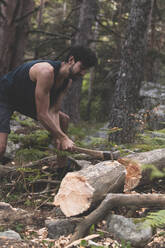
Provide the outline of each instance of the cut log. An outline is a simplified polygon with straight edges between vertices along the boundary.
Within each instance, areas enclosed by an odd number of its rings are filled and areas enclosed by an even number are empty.
[[[142,170],[141,169],[141,165],[133,160],[131,159],[125,158],[122,158],[118,159],[118,162],[125,166],[127,172],[126,175],[124,188],[124,192],[128,192],[137,186],[138,186],[141,179]]]
[[[151,182],[151,176],[152,170],[151,168],[143,167],[146,165],[152,165],[156,168],[161,171],[163,171],[165,167],[165,150],[164,148],[162,149],[156,149],[151,151],[138,153],[135,153],[127,156],[127,159],[130,160],[136,161],[138,163],[142,170],[142,174],[141,181],[140,179],[139,185],[142,185]],[[120,160],[119,162],[121,162]]]
[[[151,164],[158,165],[161,170],[162,166],[164,169],[165,165],[164,167],[165,161],[165,148],[161,149],[157,149],[145,152],[135,153],[128,155],[127,154],[127,158],[137,161],[142,164]]]
[[[98,202],[102,200],[108,192],[121,192],[122,189],[123,191],[126,174],[126,168],[117,161],[106,161],[98,163],[94,166],[90,166],[79,171],[75,172],[68,173],[64,178],[61,183],[60,188],[58,193],[55,197],[54,204],[60,207],[63,213],[68,217],[78,215],[88,210]]]

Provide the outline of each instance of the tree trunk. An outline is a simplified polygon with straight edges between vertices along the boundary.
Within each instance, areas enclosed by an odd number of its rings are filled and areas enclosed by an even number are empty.
[[[115,127],[121,128],[121,130],[110,135],[109,139],[114,142],[119,143],[130,143],[134,141],[136,130],[137,121],[136,116],[138,101],[140,87],[143,79],[144,69],[144,59],[146,51],[147,37],[147,32],[149,15],[151,10],[151,0],[138,0],[140,1],[133,0],[132,3],[127,32],[125,41],[122,48],[121,63],[120,68],[118,74],[118,78],[116,83],[112,109],[110,115],[110,121],[109,126],[110,128]]]
[[[58,194],[55,197],[55,202],[54,200],[55,205],[60,207],[63,213],[68,217],[77,215],[83,213],[88,210],[93,206],[103,199],[105,195],[109,192],[120,192],[124,188],[124,184],[126,172],[125,167],[118,162],[114,161],[115,162],[109,161],[99,163],[94,166],[90,166],[81,170],[77,172],[72,172],[67,174],[62,181]]]
[[[92,29],[92,27],[97,10],[97,0],[90,1],[86,0],[82,0],[82,1],[78,0],[77,3],[80,7],[79,10],[78,31],[72,41],[72,45],[78,45],[89,46],[91,42],[93,34]],[[80,106],[81,94],[82,79],[80,76],[80,78],[74,81],[68,93],[65,98],[63,103],[63,107],[64,111],[68,114],[73,122],[78,122],[80,119],[80,109],[79,111]]]
[[[156,57],[154,56],[153,55],[155,47],[156,23],[156,0],[152,0],[151,7],[152,5],[149,17],[149,24],[148,31],[149,29],[148,36],[148,46],[146,60],[145,72],[144,73],[145,75],[143,76],[147,79],[146,80],[151,82],[155,81],[155,63]]]
[[[0,21],[1,25],[0,26],[0,37],[1,35],[0,44],[0,65],[1,63],[0,71],[0,75],[2,75],[6,73],[18,65],[23,62],[23,56],[27,38],[28,24],[30,14],[33,8],[33,0],[15,0],[9,1],[11,0],[7,0],[0,4],[0,13],[1,11]]]
[[[42,21],[43,17],[43,11],[45,3],[45,0],[40,0],[40,7],[37,18],[37,22],[38,30],[40,30],[42,25],[43,19]],[[38,33],[37,32],[36,43],[34,54],[34,59],[38,59],[39,58],[39,54],[38,45],[40,42],[40,35],[42,34]]]

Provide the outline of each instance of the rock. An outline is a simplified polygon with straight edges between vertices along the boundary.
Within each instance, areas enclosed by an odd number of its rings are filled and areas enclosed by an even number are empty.
[[[22,128],[22,127],[19,122],[18,122],[15,120],[11,120],[10,123],[11,131],[15,132],[16,131]]]
[[[108,123],[106,123],[106,125],[105,123],[103,127],[102,127],[92,135],[86,136],[84,140],[82,141],[88,145],[90,145],[93,141],[93,140],[97,138],[98,140],[99,138],[100,142],[104,140],[105,138],[105,140],[108,139],[108,131],[107,133],[108,129]],[[99,148],[104,150],[105,149],[105,145],[104,144],[100,144]]]
[[[68,219],[58,219],[56,220],[47,220],[46,219],[45,224],[48,229],[48,238],[57,239],[61,236],[63,235],[66,236],[70,234],[71,233],[73,233],[76,226],[74,222],[72,220]]]
[[[109,130],[108,125],[109,127],[109,123],[107,123],[101,128],[100,129],[98,132],[96,132],[94,136],[100,138],[107,139],[108,137],[108,132],[107,131]]]
[[[155,132],[151,132],[151,137],[153,138],[157,137],[163,139],[165,139],[165,134],[164,133],[153,131]]]
[[[133,219],[129,218],[125,218],[124,216],[114,215],[109,215],[109,216],[107,220],[107,229],[114,237],[115,238],[122,241],[123,240],[127,242],[129,241],[132,245],[139,248],[139,247],[143,247],[149,242],[152,237],[153,233],[152,227],[150,226],[144,226],[144,223],[142,223],[134,224]]]
[[[139,110],[139,114],[144,115],[147,113],[147,121],[148,127],[152,130],[157,129],[161,129],[165,127],[165,96],[165,86],[157,83],[149,82],[143,82],[140,91],[140,96],[142,99],[141,104],[142,102],[142,107],[140,111]]]
[[[25,225],[29,225],[33,223],[33,215],[28,213],[28,212],[19,208],[13,208],[10,204],[2,202],[0,202],[0,222],[3,227],[7,227],[11,225],[16,223],[17,222],[21,223]]]
[[[0,247],[3,248],[13,248],[11,247],[16,248],[39,248],[44,247],[40,244],[37,244],[37,243],[25,240],[21,240],[7,239],[0,238]]]
[[[147,97],[145,98],[150,98],[151,103],[154,105],[160,103],[160,104],[164,104],[165,102],[165,86],[160,84],[151,82],[147,82],[143,81],[141,87],[140,92],[140,96]]]
[[[157,130],[161,129],[165,127],[165,105],[158,105],[152,109],[149,113],[148,122],[149,129],[153,130]]]
[[[9,140],[8,139],[7,147],[5,155],[8,157],[12,159],[12,157],[13,159],[15,155],[17,150],[21,147],[21,144],[19,143],[16,144]]]
[[[9,231],[0,232],[0,238],[3,238],[1,237],[8,239],[21,240],[21,239],[20,235],[16,232],[12,230],[7,230]]]

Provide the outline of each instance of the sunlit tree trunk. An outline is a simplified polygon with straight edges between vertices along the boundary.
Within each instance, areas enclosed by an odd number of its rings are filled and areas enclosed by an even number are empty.
[[[92,28],[97,10],[97,0],[91,0],[93,1],[85,0],[76,0],[76,3],[79,8],[78,10],[79,12],[78,26],[77,27],[78,31],[77,32],[73,38],[72,43],[72,45],[77,45],[90,46],[93,36]],[[82,82],[82,78],[77,79],[79,80],[74,81],[70,90],[64,101],[64,111],[69,114],[72,120],[72,121],[77,122],[80,120],[80,112],[79,107],[80,109],[81,90]]]
[[[91,108],[93,97],[94,83],[96,74],[95,71],[96,71],[94,67],[90,69],[90,77],[89,81],[88,96],[88,100],[86,110],[86,118],[84,119],[89,120],[90,120],[91,114]],[[95,25],[95,30],[94,28],[93,36],[94,40],[97,40],[98,38],[98,22],[96,22]],[[96,43],[93,43],[91,46],[91,50],[92,48],[95,52],[96,50]]]
[[[1,2],[0,3],[0,43],[0,75],[2,75],[21,63],[22,63],[23,59],[24,51],[27,38],[28,24],[29,18],[31,13],[33,9],[33,0],[6,0]]]
[[[123,43],[120,68],[118,74],[118,78],[115,87],[115,91],[113,101],[112,109],[110,115],[110,119],[109,128],[117,127],[122,129],[121,130],[110,135],[109,138],[111,141],[119,143],[129,143],[133,142],[136,134],[136,116],[138,101],[140,87],[143,79],[144,69],[144,60],[146,52],[147,36],[148,24],[149,16],[151,9],[151,0],[132,0],[132,4],[129,19],[125,42]]]

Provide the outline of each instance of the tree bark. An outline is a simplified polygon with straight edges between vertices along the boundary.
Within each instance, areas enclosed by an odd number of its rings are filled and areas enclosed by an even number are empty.
[[[149,17],[148,30],[148,46],[146,60],[146,64],[144,74],[145,77],[146,75],[146,80],[150,82],[153,82],[155,79],[155,56],[153,56],[154,47],[155,43],[156,19],[156,0],[151,0],[151,9]]]
[[[97,0],[87,1],[89,0],[76,0],[78,6],[79,4],[79,14],[78,27],[78,31],[72,41],[72,45],[77,45],[90,46],[91,41],[93,36],[92,27],[97,10]],[[80,78],[74,81],[69,91],[64,100],[63,104],[63,108],[65,112],[69,115],[72,121],[76,123],[80,121],[80,107],[81,93],[82,79],[80,76]]]
[[[27,14],[32,11],[33,7],[33,0],[15,0],[9,1],[11,0],[6,0],[5,2],[6,4],[1,3],[0,7],[0,11],[2,14],[0,17],[0,38],[1,36],[0,43],[0,65],[1,63],[0,72],[0,76],[6,73],[24,61],[23,60],[24,51],[27,39],[28,23],[30,18],[30,14]]]
[[[90,166],[77,172],[72,172],[67,174],[62,181],[59,191],[55,198],[54,204],[60,207],[63,213],[68,217],[77,215],[83,213],[88,210],[92,207],[96,205],[100,201],[101,201],[108,192],[121,192],[122,189],[123,191],[126,172],[125,167],[120,164],[120,163],[116,161],[112,162],[113,161],[108,161],[99,163],[94,166]]]
[[[109,128],[117,127],[122,129],[121,130],[112,134],[110,134],[109,138],[112,142],[121,143],[131,143],[134,141],[137,130],[137,121],[136,115],[138,103],[139,93],[141,83],[143,79],[144,69],[144,59],[146,51],[147,37],[147,32],[149,15],[151,10],[151,0],[138,0],[140,1],[133,0],[132,3],[128,26],[126,35],[126,39],[124,43],[122,48],[121,63],[120,68],[118,74],[118,78],[115,86],[115,90],[112,109],[110,115]]]
[[[40,30],[42,25],[43,19],[43,13],[45,2],[45,0],[40,0],[40,6],[37,18],[37,26],[38,30]],[[38,59],[39,58],[39,54],[38,45],[40,42],[40,38],[41,34],[39,33],[37,33],[36,40],[36,44],[34,52],[34,59]]]

